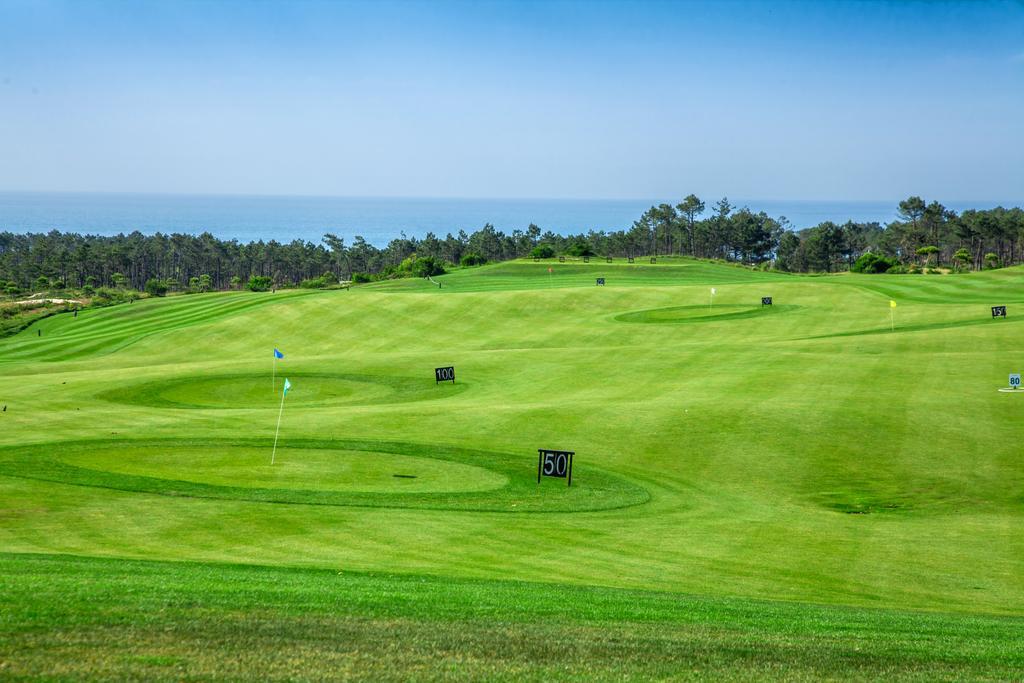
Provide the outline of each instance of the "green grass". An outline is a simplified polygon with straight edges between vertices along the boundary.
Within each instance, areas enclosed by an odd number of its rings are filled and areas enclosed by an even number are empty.
[[[55,556],[0,555],[0,669],[8,678],[31,677],[41,671],[72,678],[137,678],[151,680],[247,678],[260,680],[346,678],[361,680],[448,679],[477,680],[682,679],[707,677],[747,679],[768,676],[793,680],[906,678],[924,681],[1017,678],[1024,663],[1024,641],[1018,620],[1003,617],[916,613],[683,595],[593,587],[567,587],[551,584],[189,563],[163,563]]]
[[[951,276],[789,276],[682,259],[606,264],[516,262],[459,270],[430,282],[409,279],[328,292],[229,293],[144,301],[44,319],[0,345],[0,549],[0,676],[140,678],[306,677],[535,679],[698,677],[1000,679],[1019,677],[1024,626],[1024,396],[997,392],[1023,365],[1024,269]],[[537,447],[576,450],[574,479],[536,481]],[[271,387],[272,348],[284,350],[277,377],[292,380],[281,423],[279,464],[268,465],[281,397]],[[457,384],[434,384],[433,368],[454,364]],[[991,320],[989,305],[1009,305],[1007,320]],[[889,298],[899,302],[890,331]]]

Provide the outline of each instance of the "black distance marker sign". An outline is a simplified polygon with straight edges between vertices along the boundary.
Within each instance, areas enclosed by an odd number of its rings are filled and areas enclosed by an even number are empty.
[[[589,263],[589,256],[584,256],[583,258],[583,262],[585,263]]]
[[[657,257],[651,257],[650,262],[651,264],[655,264],[657,259],[655,258]]]
[[[606,257],[606,261],[607,263],[611,263],[613,262],[613,258],[609,256],[610,257]]]
[[[559,256],[559,261],[560,263],[564,263],[565,261],[565,257],[563,256]]]
[[[601,277],[603,278],[596,278],[596,285],[599,286],[604,286],[605,284],[605,278]]]
[[[453,366],[435,368],[435,384],[445,381],[451,381],[454,385],[455,381],[455,374]]]
[[[633,256],[629,256],[628,259],[628,263],[633,264],[634,262],[634,258]]]
[[[772,297],[762,297],[761,302],[763,307],[764,306],[772,306],[773,302]]]
[[[991,309],[991,313],[993,318],[1000,317],[1007,318],[1007,308],[1004,304],[1004,306],[993,306]]]
[[[538,471],[537,482],[540,483],[542,476],[565,478],[567,479],[567,486],[571,486],[573,458],[574,452],[568,451],[545,449],[538,449]]]

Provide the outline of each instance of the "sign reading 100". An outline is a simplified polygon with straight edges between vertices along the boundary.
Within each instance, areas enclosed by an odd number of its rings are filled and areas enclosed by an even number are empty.
[[[451,381],[454,385],[455,381],[454,366],[445,367],[435,368],[435,384],[445,381]]]
[[[565,478],[567,479],[567,486],[571,486],[572,474],[572,468],[574,451],[568,451],[545,449],[538,449],[538,469],[537,480],[539,485],[542,476]]]

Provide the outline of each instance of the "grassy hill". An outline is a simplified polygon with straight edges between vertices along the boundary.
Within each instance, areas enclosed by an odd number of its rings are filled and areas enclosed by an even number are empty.
[[[368,678],[781,677],[1013,678],[1024,664],[1024,419],[1024,396],[997,392],[1023,365],[1024,269],[952,276],[788,276],[693,260],[591,263],[515,262],[462,270],[435,279],[382,282],[345,291],[211,294],[140,302],[46,318],[0,345],[0,525],[0,673],[16,676],[224,677],[231,670],[268,677],[350,675]],[[557,478],[536,483],[537,447],[576,451],[572,488]],[[283,376],[290,377],[275,464],[270,462]],[[433,368],[454,364],[457,384],[434,384]],[[272,388],[272,348],[285,352]],[[1007,304],[1009,318],[992,320],[989,305]],[[898,301],[892,331],[889,299]]]

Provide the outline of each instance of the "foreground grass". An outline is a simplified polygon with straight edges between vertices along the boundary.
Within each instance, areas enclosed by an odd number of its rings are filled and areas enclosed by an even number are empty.
[[[346,678],[369,680],[449,679],[530,680],[701,678],[867,679],[944,680],[1017,678],[1024,666],[1024,622],[1017,618],[845,608],[586,587],[292,569],[3,554],[0,565],[0,677],[133,678],[155,680],[258,678],[263,680]]]

